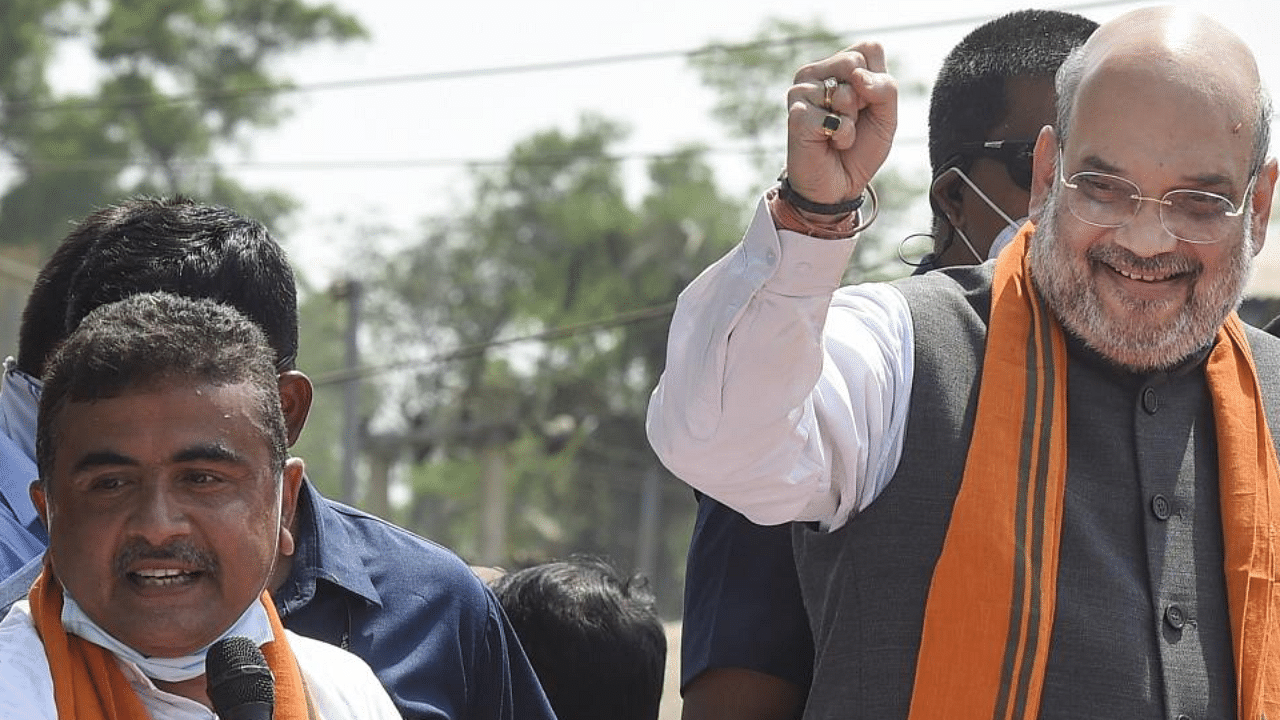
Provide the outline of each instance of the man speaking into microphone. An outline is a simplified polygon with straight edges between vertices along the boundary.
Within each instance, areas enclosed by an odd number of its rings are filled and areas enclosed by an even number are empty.
[[[210,646],[226,647],[226,638],[246,638],[262,659],[215,675],[252,675],[254,663],[265,663],[268,701],[274,720],[398,720],[399,714],[367,664],[342,649],[285,631],[265,591],[278,553],[292,554],[294,541],[288,530],[302,476],[302,461],[288,457],[273,352],[259,328],[230,307],[162,294],[142,294],[94,310],[65,342],[46,369],[37,430],[37,480],[31,497],[51,535],[43,570],[27,600],[17,603],[0,622],[0,719],[119,720],[204,720],[236,717],[239,700],[217,701],[220,678],[205,678]],[[227,660],[214,652],[212,668]]]

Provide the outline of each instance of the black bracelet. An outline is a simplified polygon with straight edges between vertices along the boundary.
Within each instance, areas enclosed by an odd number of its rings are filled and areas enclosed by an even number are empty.
[[[780,178],[779,197],[791,204],[798,209],[812,213],[828,215],[842,215],[856,211],[863,205],[865,198],[865,193],[851,200],[830,204],[817,203],[806,198],[792,187],[785,172]]]

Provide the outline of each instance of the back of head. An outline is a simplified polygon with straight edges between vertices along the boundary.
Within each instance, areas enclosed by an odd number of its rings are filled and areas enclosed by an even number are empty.
[[[110,398],[172,382],[218,385],[246,383],[253,387],[275,463],[282,468],[286,457],[286,438],[273,359],[274,354],[260,328],[233,308],[208,300],[197,300],[161,293],[145,293],[97,308],[74,330],[48,361],[38,415],[37,462],[41,479],[47,479],[52,466],[58,418],[68,404]]]
[[[969,33],[947,55],[935,81],[931,96],[929,115],[929,148],[931,167],[935,178],[946,162],[959,152],[963,143],[987,140],[988,133],[1008,115],[1006,84],[1010,78],[1051,78],[1071,51],[1085,42],[1097,26],[1096,22],[1075,14],[1049,10],[1022,10],[1003,15],[980,26]]]
[[[559,720],[654,720],[658,717],[666,652],[665,633],[655,611],[653,598],[640,578],[622,579],[609,564],[593,559],[576,559],[566,562],[552,562],[510,573],[494,582],[494,589],[520,640]]]
[[[72,231],[44,269],[28,301],[20,337],[19,366],[28,373],[39,376],[50,351],[94,308],[143,292],[167,292],[193,298],[207,298],[231,305],[258,324],[268,336],[280,369],[292,369],[296,360],[298,337],[295,280],[285,254],[262,224],[223,207],[202,205],[186,199],[135,198],[91,214]]]

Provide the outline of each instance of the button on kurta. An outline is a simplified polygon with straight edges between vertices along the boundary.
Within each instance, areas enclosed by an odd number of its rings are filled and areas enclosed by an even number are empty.
[[[1158,396],[1154,388],[1148,387],[1142,391],[1142,406],[1147,413],[1153,415],[1159,410],[1159,401]]]
[[[1181,608],[1176,604],[1167,606],[1165,613],[1165,620],[1170,627],[1178,630],[1182,629],[1185,624],[1186,620],[1185,616]]]
[[[1166,520],[1170,517],[1172,510],[1171,505],[1167,498],[1161,494],[1155,494],[1151,501],[1151,508],[1154,515],[1157,519],[1162,521]]]

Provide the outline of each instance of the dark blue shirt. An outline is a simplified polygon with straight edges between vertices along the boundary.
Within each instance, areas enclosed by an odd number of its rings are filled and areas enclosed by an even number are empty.
[[[372,515],[324,498],[309,482],[304,482],[298,499],[294,556],[290,575],[274,596],[284,626],[296,633],[343,647],[369,664],[406,720],[554,720],[554,715],[513,630],[494,595],[461,559],[449,550]],[[0,617],[14,601],[24,596],[42,567],[39,556],[0,584]]]
[[[790,524],[762,527],[706,496],[701,496],[687,560],[681,652],[681,689],[705,670],[723,668],[749,669],[787,680],[807,691],[811,683],[814,654],[812,636],[802,600],[793,554]]]

